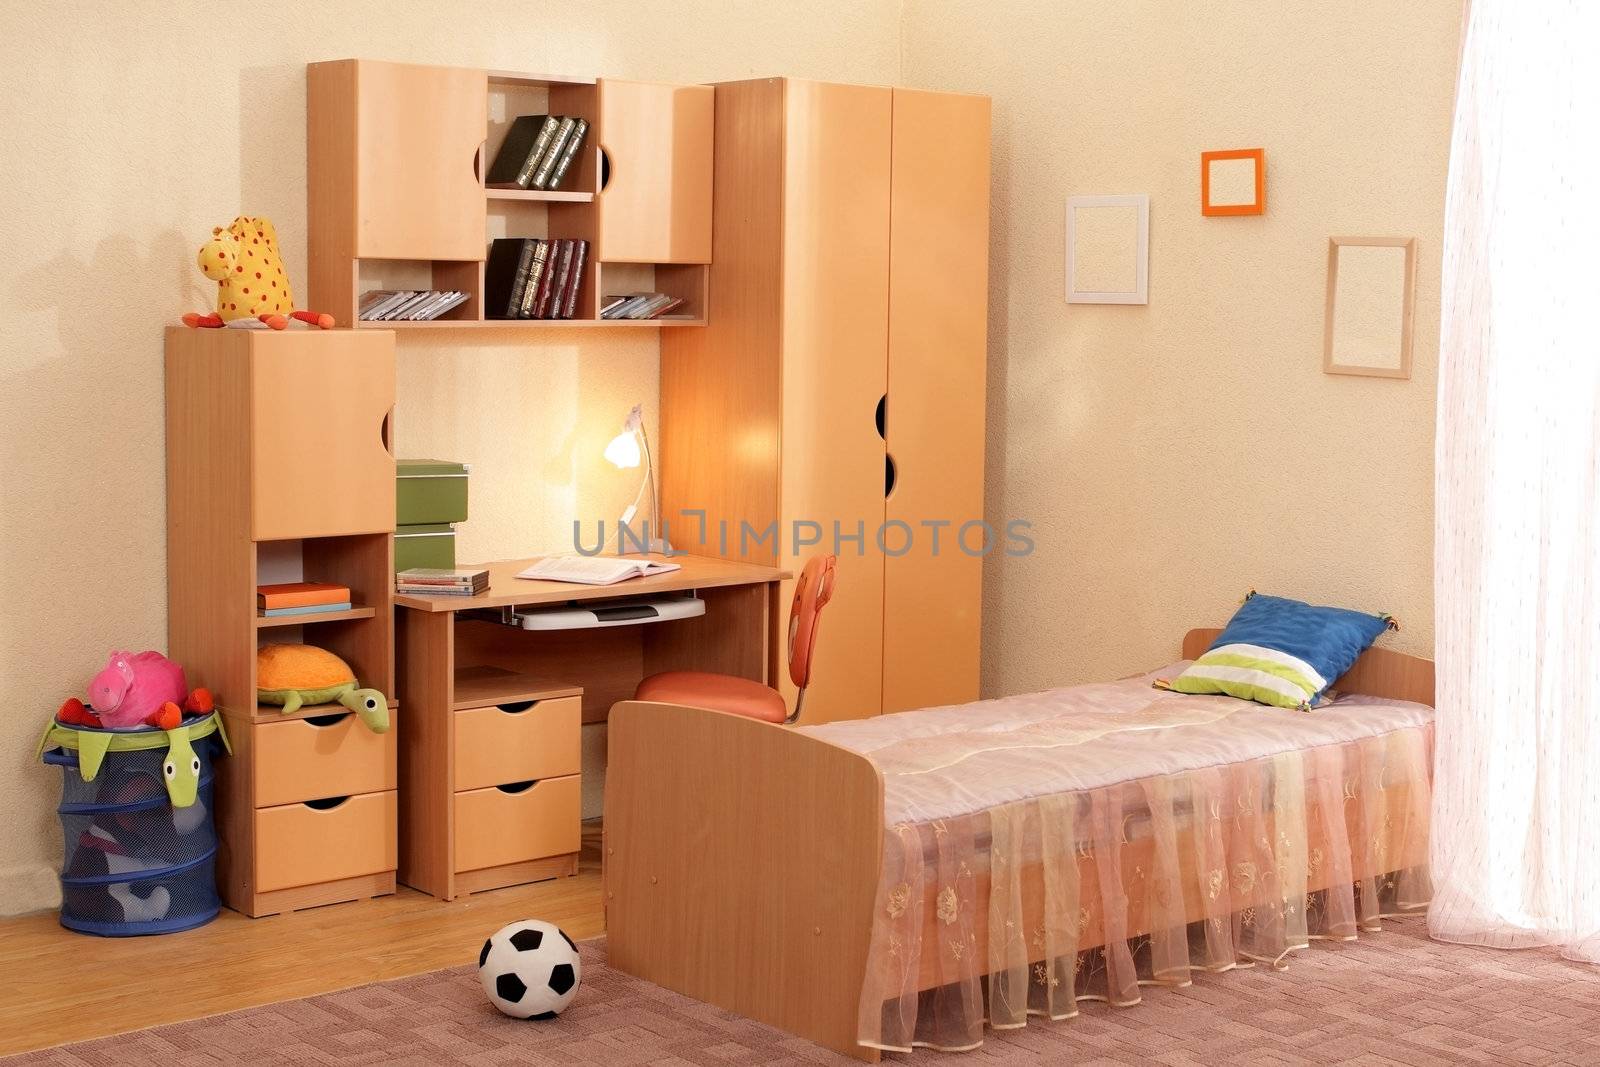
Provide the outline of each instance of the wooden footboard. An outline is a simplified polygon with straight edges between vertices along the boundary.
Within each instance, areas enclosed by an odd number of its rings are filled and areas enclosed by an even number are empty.
[[[877,1052],[856,1045],[857,1018],[882,851],[883,782],[870,761],[855,753],[782,727],[708,710],[630,701],[615,705],[609,716],[604,869],[609,962],[621,971],[783,1029],[860,1060],[877,1061]]]

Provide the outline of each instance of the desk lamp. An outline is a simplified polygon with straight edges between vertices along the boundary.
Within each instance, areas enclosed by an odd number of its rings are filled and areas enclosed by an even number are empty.
[[[623,547],[622,528],[628,525],[635,516],[647,486],[651,489],[652,505],[651,521],[657,526],[653,532],[648,526],[646,531],[660,535],[665,532],[660,529],[661,519],[658,489],[654,476],[652,459],[642,419],[642,405],[635,404],[625,419],[623,430],[608,443],[603,452],[604,458],[620,469],[638,468],[641,463],[641,445],[645,476],[633,501],[626,509],[619,520],[618,549],[620,554]],[[649,538],[647,551],[666,553],[671,549],[663,535]]]

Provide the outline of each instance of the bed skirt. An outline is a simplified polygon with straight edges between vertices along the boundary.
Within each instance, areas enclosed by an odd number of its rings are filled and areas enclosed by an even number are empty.
[[[1431,723],[1362,739],[1087,790],[1016,801],[965,816],[887,828],[859,1019],[859,1042],[868,1047],[901,1052],[919,1046],[961,1051],[981,1045],[984,1029],[1026,1026],[1030,1016],[1071,1019],[1082,999],[1137,1005],[1143,984],[1185,986],[1194,970],[1221,971],[1244,965],[1284,966],[1288,954],[1315,939],[1349,940],[1378,927],[1381,916],[1424,908],[1432,891],[1426,866],[1433,729]]]

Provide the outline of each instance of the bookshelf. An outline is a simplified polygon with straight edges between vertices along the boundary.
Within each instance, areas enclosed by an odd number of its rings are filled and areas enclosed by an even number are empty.
[[[348,59],[307,65],[307,131],[310,306],[332,314],[339,326],[400,331],[473,329],[528,330],[580,327],[653,329],[705,325],[710,281],[713,88]],[[573,319],[497,319],[486,316],[484,264],[490,242],[501,237],[582,239],[590,244]],[[583,146],[558,190],[488,189],[483,179],[515,118],[531,114],[573,115],[591,124]],[[434,320],[362,322],[355,313],[363,294],[378,289],[455,289],[469,294],[465,302]],[[684,301],[670,317],[650,320],[601,320],[602,296],[643,289],[665,292]]]
[[[166,433],[168,508],[168,648],[192,682],[215,692],[234,751],[217,765],[216,809],[221,841],[217,869],[220,894],[229,906],[252,917],[393,892],[398,858],[398,729],[404,729],[395,702],[392,533],[396,511],[391,417],[395,392],[393,335],[374,331],[287,331],[201,330],[173,327],[166,334]],[[256,702],[256,651],[265,643],[302,643],[326,648],[348,662],[360,683],[391,697],[391,731],[374,735],[343,705],[306,706],[291,714]],[[348,586],[352,608],[318,615],[264,617],[257,611],[257,585],[309,579]],[[318,397],[321,414],[303,412],[306,396]]]

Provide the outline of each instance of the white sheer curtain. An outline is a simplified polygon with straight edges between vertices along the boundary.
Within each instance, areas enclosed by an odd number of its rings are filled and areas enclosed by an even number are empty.
[[[1437,751],[1432,853],[1435,894],[1428,925],[1438,939],[1509,948],[1557,944],[1568,957],[1600,963],[1600,544],[1600,314],[1600,4],[1590,0],[1471,0],[1462,56],[1447,197],[1436,459]]]

